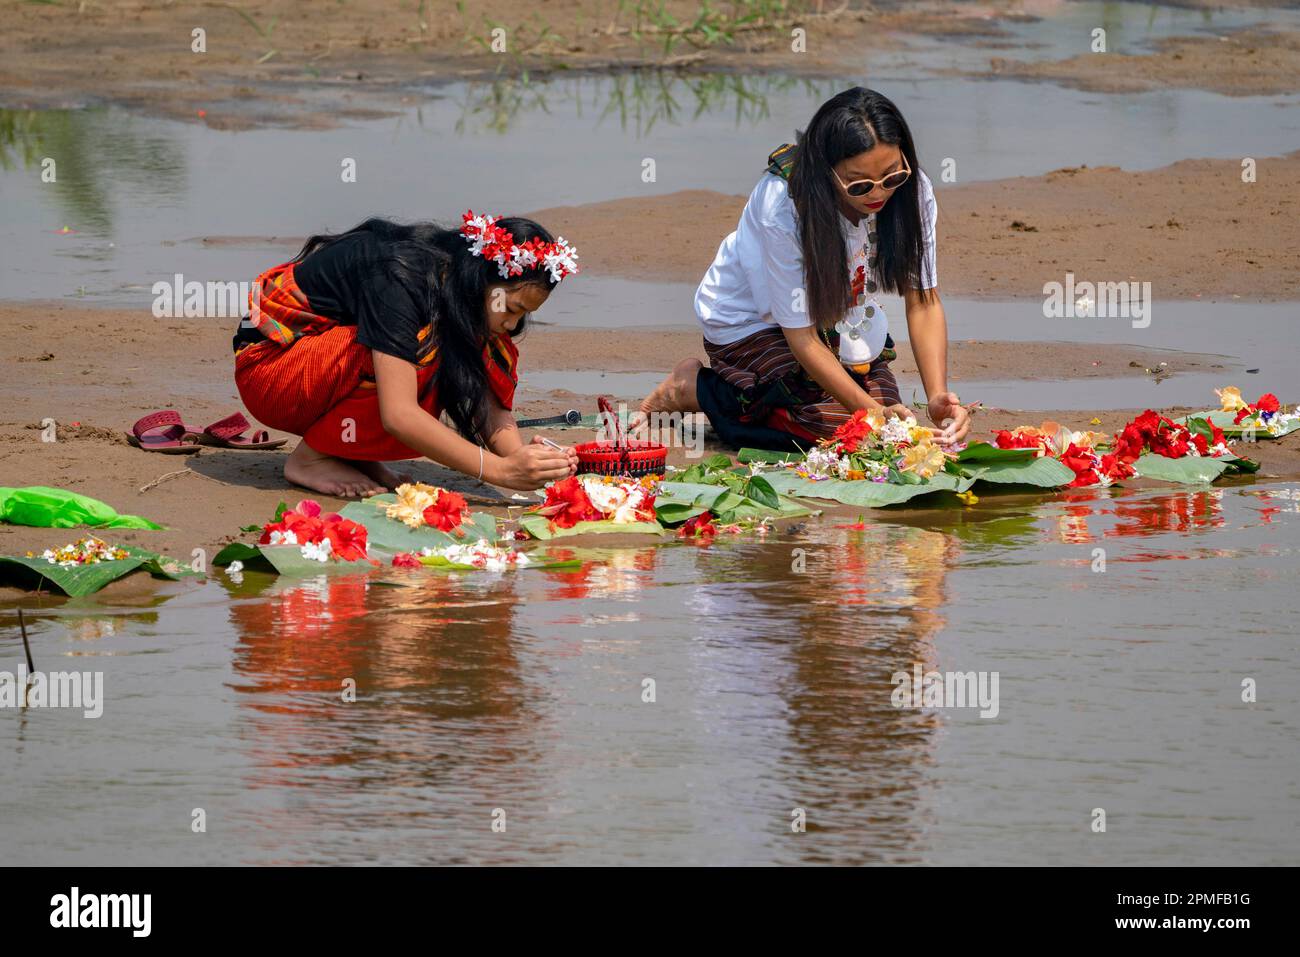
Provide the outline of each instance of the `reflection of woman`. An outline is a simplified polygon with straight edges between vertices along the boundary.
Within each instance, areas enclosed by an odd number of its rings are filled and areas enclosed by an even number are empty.
[[[709,639],[690,646],[699,659],[693,680],[704,686],[711,745],[735,764],[718,786],[718,804],[786,815],[796,805],[807,811],[809,826],[826,833],[780,845],[792,860],[843,863],[913,860],[925,805],[924,781],[941,718],[932,713],[895,708],[891,676],[920,662],[926,671],[938,665],[933,640],[941,627],[946,569],[955,561],[961,544],[950,534],[884,523],[848,532],[820,525],[811,529],[803,573],[790,574],[789,565],[743,565],[747,588],[733,586],[739,566],[702,557],[698,581],[688,607]],[[699,806],[707,800],[700,784],[691,800]]]
[[[853,87],[823,104],[796,145],[778,148],[748,201],[736,230],[724,240],[694,299],[711,367],[684,359],[642,405],[642,413],[703,411],[727,444],[782,448],[829,436],[855,409],[878,409],[909,417],[888,362],[895,357],[884,311],[874,294],[883,289],[904,297],[910,339],[929,401],[928,411],[946,443],[962,439],[969,429],[969,414],[947,387],[947,324],[938,294],[935,261],[936,205],[928,178],[920,169],[908,125],[892,101],[871,90]]]

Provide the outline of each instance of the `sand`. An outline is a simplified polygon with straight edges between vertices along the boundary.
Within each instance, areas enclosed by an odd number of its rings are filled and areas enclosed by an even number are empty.
[[[1300,38],[1293,33],[1252,29],[1212,36],[1168,38],[1154,42],[1154,52],[1139,54],[1086,54],[1049,62],[1027,62],[997,57],[991,59],[988,73],[962,75],[1046,80],[1089,91],[1109,93],[1129,93],[1180,87],[1206,89],[1232,97],[1294,93],[1300,73]]]
[[[1300,152],[1279,157],[1256,157],[1256,182],[1243,183],[1241,161],[1192,159],[1149,171],[1128,171],[1113,166],[1066,168],[1039,175],[948,186],[932,174],[939,210],[939,279],[944,293],[965,298],[1041,297],[1044,282],[1063,282],[1066,271],[1082,278],[1150,282],[1155,299],[1238,298],[1249,302],[1300,298]],[[533,211],[530,216],[571,238],[582,250],[584,267],[596,274],[696,283],[710,264],[723,237],[735,228],[747,196],[694,190]],[[662,240],[651,245],[640,241],[649,232]]]

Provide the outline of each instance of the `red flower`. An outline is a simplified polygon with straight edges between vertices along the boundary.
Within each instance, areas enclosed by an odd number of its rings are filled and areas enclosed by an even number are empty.
[[[1040,448],[1044,446],[1045,437],[1025,433],[1020,431],[997,430],[994,434],[996,447],[1004,449]]]
[[[459,494],[444,489],[439,492],[434,504],[424,509],[422,515],[425,523],[444,532],[452,532],[462,524],[463,514],[467,507],[465,499]]]
[[[258,544],[269,544],[273,532],[292,533],[298,544],[320,544],[326,537],[330,540],[332,551],[339,560],[354,561],[367,558],[368,541],[366,528],[362,525],[343,518],[335,512],[321,517],[319,503],[312,500],[304,500],[294,509],[288,509],[281,516],[280,521],[266,524]]]
[[[307,499],[299,501],[292,511],[311,518],[317,518],[321,516],[321,508],[320,503],[314,500]]]
[[[356,561],[368,558],[368,532],[365,526],[343,518],[335,513],[325,517],[319,540],[329,537],[333,552],[337,558],[343,561]]]
[[[717,528],[713,523],[713,514],[707,511],[690,519],[683,524],[677,533],[679,538],[710,538],[716,534]]]
[[[1109,454],[1101,457],[1101,472],[1112,481],[1118,481],[1132,476],[1136,473],[1132,465],[1117,454]]]
[[[417,556],[411,553],[397,553],[392,560],[393,567],[408,568],[419,568],[423,567]]]
[[[863,441],[872,434],[873,430],[871,426],[866,420],[867,411],[860,409],[854,412],[852,417],[836,429],[832,438],[839,441],[844,452],[849,453],[856,452]]]
[[[1273,393],[1268,393],[1261,396],[1255,404],[1256,410],[1266,413],[1275,413],[1279,411],[1280,405],[1278,398]]]
[[[581,521],[599,521],[604,517],[592,504],[577,476],[571,476],[547,487],[545,501],[539,510],[550,516],[552,524],[558,528],[571,528]]]
[[[1075,479],[1066,487],[1078,487],[1098,484],[1100,479],[1095,469],[1095,460],[1091,452],[1071,443],[1060,458],[1061,462],[1071,469],[1075,474]]]

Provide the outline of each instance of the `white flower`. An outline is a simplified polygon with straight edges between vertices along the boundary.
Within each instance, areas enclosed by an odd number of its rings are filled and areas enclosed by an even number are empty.
[[[916,426],[916,420],[912,418],[902,418],[890,416],[878,431],[879,441],[887,443],[899,443],[910,442],[911,429]]]
[[[605,515],[613,513],[628,500],[628,492],[626,488],[617,484],[607,484],[598,478],[584,475],[582,482],[585,491],[593,506]]]
[[[611,516],[613,523],[630,524],[638,521],[637,510],[641,507],[645,497],[645,489],[639,486],[634,486],[626,495],[625,499],[621,505],[617,507]]]
[[[226,570],[227,575],[234,576],[242,572],[244,566],[241,561],[236,560],[231,562],[227,567]]]
[[[332,554],[332,544],[328,538],[324,538],[319,544],[307,543],[301,545],[300,550],[301,554],[305,558],[323,563],[329,560]]]
[[[483,539],[471,544],[455,544],[437,548],[425,547],[421,549],[421,554],[428,556],[441,556],[451,563],[459,565],[468,565],[492,571],[500,571],[513,565],[519,567],[529,564],[529,558],[522,553],[496,546]]]
[[[299,544],[295,533],[291,531],[277,531],[271,531],[269,544],[274,545],[295,545]]]

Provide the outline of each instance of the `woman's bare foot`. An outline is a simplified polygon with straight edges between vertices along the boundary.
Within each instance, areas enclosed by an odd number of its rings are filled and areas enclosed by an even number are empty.
[[[284,474],[287,481],[314,491],[339,497],[361,497],[383,493],[385,489],[378,482],[347,461],[320,453],[310,448],[305,441],[301,441],[285,462]]]
[[[346,460],[348,464],[352,466],[370,478],[384,486],[386,490],[392,491],[402,484],[407,484],[413,481],[411,476],[406,473],[398,473],[389,468],[385,463],[355,460]]]
[[[688,358],[678,362],[668,376],[642,401],[639,411],[629,419],[629,432],[637,432],[649,425],[649,418],[653,413],[692,412],[701,411],[696,398],[696,379],[703,365],[698,359]]]

